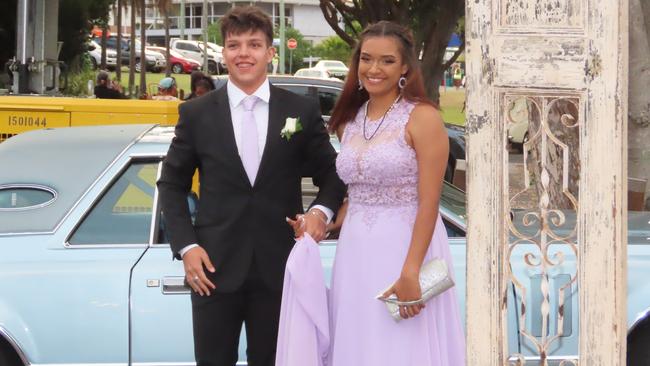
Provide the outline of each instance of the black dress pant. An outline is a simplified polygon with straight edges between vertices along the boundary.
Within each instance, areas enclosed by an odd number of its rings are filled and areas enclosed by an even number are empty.
[[[245,283],[237,291],[230,293],[212,293],[208,301],[201,299],[194,300],[198,295],[192,294],[193,325],[195,357],[198,366],[234,366],[238,359],[238,343],[243,322],[245,326],[247,339],[247,357],[249,366],[271,366],[275,365],[275,359],[282,291],[268,289],[261,276],[253,259]]]

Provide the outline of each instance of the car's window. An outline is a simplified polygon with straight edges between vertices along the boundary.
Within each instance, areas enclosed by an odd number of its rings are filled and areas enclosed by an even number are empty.
[[[44,187],[12,186],[8,186],[6,187],[0,187],[0,210],[12,210],[32,208],[41,207],[49,203],[55,199],[54,190]]]
[[[194,52],[201,52],[197,45],[191,44],[185,44],[185,48],[184,49]]]
[[[187,44],[182,43],[178,42],[180,43],[176,43],[175,47],[178,49],[182,50],[186,50],[188,49],[186,45]]]
[[[326,89],[318,88],[318,97],[320,105],[321,110],[321,114],[325,116],[330,116],[333,109],[340,93],[340,90],[330,89]]]
[[[327,67],[345,67],[345,65],[341,62],[326,62],[323,64]]]
[[[148,243],[151,224],[154,192],[158,166],[158,162],[133,162],[112,184],[83,220],[69,240],[69,244],[143,244]]]
[[[306,86],[296,85],[287,85],[275,84],[278,86],[286,90],[288,90],[299,95],[314,97],[314,94],[311,93],[310,88]]]

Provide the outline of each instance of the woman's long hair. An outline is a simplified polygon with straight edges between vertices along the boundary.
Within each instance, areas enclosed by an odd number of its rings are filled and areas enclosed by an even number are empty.
[[[366,27],[362,33],[351,58],[350,67],[344,86],[331,115],[329,122],[329,128],[330,132],[336,132],[339,127],[353,120],[361,106],[370,98],[365,89],[359,91],[359,79],[358,70],[361,48],[366,39],[373,37],[392,37],[398,41],[402,60],[409,68],[405,76],[407,81],[405,86],[401,91],[402,97],[411,102],[433,104],[427,97],[420,68],[415,54],[413,37],[410,30],[398,24],[387,21],[380,21]]]

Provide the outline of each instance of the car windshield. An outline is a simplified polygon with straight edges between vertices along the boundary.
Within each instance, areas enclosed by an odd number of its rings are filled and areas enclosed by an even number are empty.
[[[326,61],[328,62],[324,62],[324,66],[328,67],[345,68],[346,68],[345,64],[343,62],[339,61]]]

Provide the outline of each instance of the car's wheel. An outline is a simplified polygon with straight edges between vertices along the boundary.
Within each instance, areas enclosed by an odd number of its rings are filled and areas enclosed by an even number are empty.
[[[183,68],[181,64],[177,63],[176,63],[172,65],[172,72],[176,74],[180,74],[183,73]]]
[[[141,65],[140,60],[138,59],[136,59],[135,67],[135,71],[139,73],[140,73],[142,68]]]
[[[23,363],[15,351],[4,339],[0,338],[0,365],[5,366],[23,366]]]
[[[218,73],[218,67],[215,61],[209,61],[208,64],[208,71],[210,74],[214,74]]]
[[[91,65],[93,70],[97,70],[98,66],[97,62],[95,58],[91,56],[90,58],[91,62]]]
[[[642,323],[638,324],[632,332],[627,336],[627,366],[645,366],[650,365],[650,318],[646,318]]]

